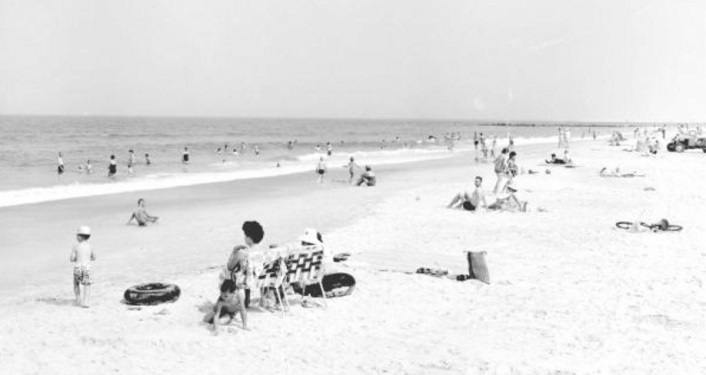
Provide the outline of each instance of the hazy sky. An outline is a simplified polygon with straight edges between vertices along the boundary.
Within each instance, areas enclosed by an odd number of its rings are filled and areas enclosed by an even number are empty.
[[[0,114],[55,114],[272,117],[313,117],[478,119],[485,120],[706,121],[706,0],[621,0],[533,0],[190,0],[0,0]]]

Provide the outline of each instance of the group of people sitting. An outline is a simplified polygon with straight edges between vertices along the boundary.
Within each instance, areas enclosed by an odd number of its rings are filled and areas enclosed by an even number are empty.
[[[528,201],[520,201],[516,196],[517,189],[513,181],[505,185],[506,193],[500,193],[496,195],[496,199],[493,203],[488,204],[485,193],[482,187],[483,178],[480,176],[476,176],[474,182],[475,187],[472,192],[464,191],[454,196],[452,200],[447,206],[449,208],[455,208],[470,211],[477,211],[480,209],[485,209],[491,211],[515,211],[526,212]]]
[[[212,311],[205,316],[204,322],[212,325],[214,334],[217,334],[219,325],[231,323],[239,312],[243,327],[248,330],[247,319],[247,310],[250,306],[251,295],[255,292],[259,294],[260,307],[265,309],[265,302],[273,296],[276,302],[275,308],[282,308],[281,301],[286,297],[283,285],[287,273],[285,261],[290,255],[306,252],[323,251],[321,274],[332,261],[332,257],[324,249],[322,236],[314,229],[306,229],[304,235],[298,238],[296,243],[281,246],[271,245],[268,249],[260,244],[264,236],[264,228],[256,221],[245,221],[242,226],[244,237],[244,245],[238,245],[234,247],[220,277],[220,295]],[[278,270],[278,286],[267,285],[259,288],[258,278],[266,268]]]

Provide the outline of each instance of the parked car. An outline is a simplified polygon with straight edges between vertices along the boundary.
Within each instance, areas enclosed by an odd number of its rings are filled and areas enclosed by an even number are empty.
[[[671,152],[682,152],[688,149],[700,149],[704,152],[706,152],[706,136],[701,136],[694,134],[678,134],[673,138],[671,142],[667,144],[667,150]]]

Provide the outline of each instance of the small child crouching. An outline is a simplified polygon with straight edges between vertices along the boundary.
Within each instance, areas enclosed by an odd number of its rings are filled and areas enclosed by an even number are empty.
[[[245,297],[243,288],[237,288],[235,282],[231,280],[224,280],[220,288],[221,292],[220,296],[213,309],[213,312],[208,313],[204,319],[205,323],[213,324],[213,328],[214,334],[218,334],[218,328],[219,324],[228,324],[234,319],[236,314],[240,312],[243,324],[243,328],[247,330],[247,314],[245,310],[244,301]]]

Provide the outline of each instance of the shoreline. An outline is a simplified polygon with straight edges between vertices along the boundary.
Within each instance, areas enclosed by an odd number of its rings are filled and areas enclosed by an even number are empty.
[[[91,241],[100,257],[110,256],[110,260],[120,267],[136,267],[133,263],[150,263],[152,257],[166,256],[171,251],[164,246],[155,244],[160,236],[177,234],[192,246],[205,248],[202,259],[187,252],[179,251],[185,258],[182,266],[220,262],[228,251],[227,238],[234,242],[230,246],[240,242],[239,225],[246,220],[260,220],[266,229],[266,243],[282,243],[295,239],[305,227],[315,227],[323,234],[370,214],[367,210],[382,199],[414,186],[428,183],[431,175],[445,175],[445,171],[458,169],[481,170],[492,169],[489,164],[473,162],[473,151],[456,151],[448,158],[401,164],[387,164],[374,168],[380,182],[374,189],[349,186],[343,182],[347,177],[347,169],[331,167],[327,185],[322,189],[316,184],[314,173],[302,173],[254,179],[221,182],[148,191],[121,193],[104,196],[94,196],[0,208],[0,237],[6,238],[4,250],[0,255],[0,264],[11,265],[0,275],[0,296],[10,294],[13,289],[33,280],[31,273],[38,272],[53,280],[60,280],[64,274],[51,271],[65,263],[74,240],[73,230],[80,225],[90,225],[95,233]],[[147,211],[160,217],[160,222],[153,227],[145,228],[124,225],[139,198],[147,199]],[[517,152],[528,153],[544,148],[545,144],[516,145]],[[199,232],[212,233],[213,238],[206,238],[203,245],[187,236]],[[215,227],[208,227],[214,223],[222,223]],[[175,228],[184,228],[175,233]],[[229,237],[225,232],[233,232]]]

